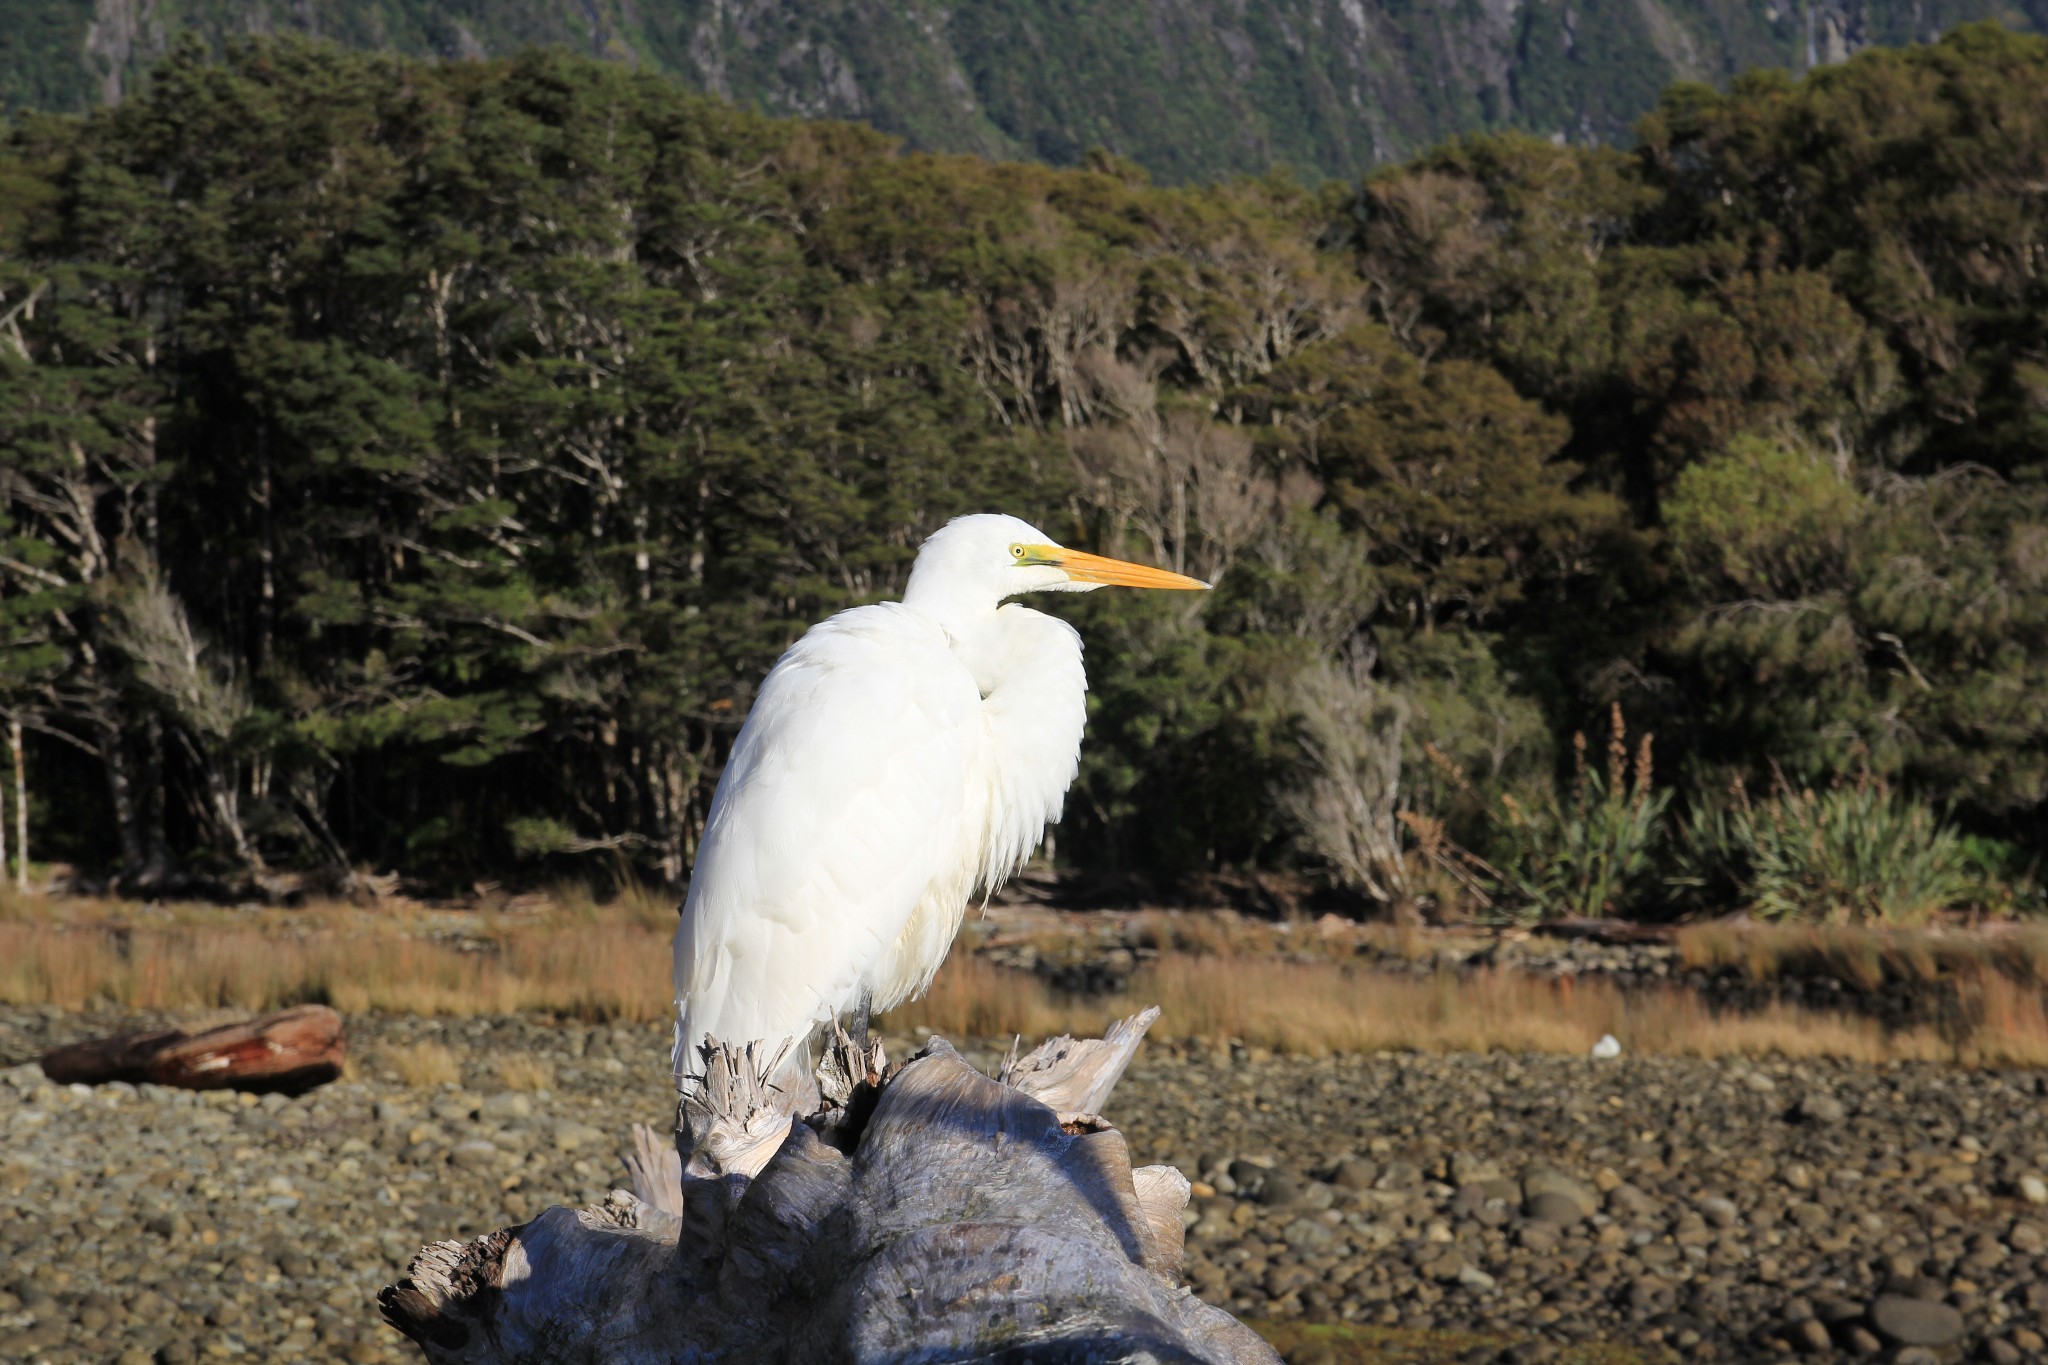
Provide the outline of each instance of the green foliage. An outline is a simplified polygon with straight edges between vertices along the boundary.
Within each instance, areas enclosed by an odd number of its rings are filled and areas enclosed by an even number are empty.
[[[1383,590],[1414,627],[1427,629],[1451,619],[1484,620],[1518,598],[1528,578],[1566,576],[1602,525],[1619,517],[1611,498],[1570,488],[1575,468],[1553,459],[1564,439],[1565,425],[1524,399],[1493,370],[1455,360],[1424,367],[1384,328],[1364,325],[1303,349],[1282,361],[1242,395],[1247,412],[1271,426],[1276,457],[1298,459],[1326,482],[1329,501],[1372,547]]]
[[[1694,578],[1750,594],[1793,595],[1841,560],[1862,521],[1865,503],[1841,472],[1815,457],[1752,435],[1737,438],[1725,453],[1692,465],[1681,473],[1665,506],[1665,526],[1678,563]]]
[[[1727,801],[1702,801],[1689,812],[1679,836],[1677,885],[1694,890],[1713,889],[1712,904],[1738,904],[1765,918],[1833,923],[1917,923],[1944,909],[1998,899],[1981,857],[1950,823],[1925,805],[1901,797],[1879,781],[1860,781],[1834,785],[1818,793],[1780,783],[1765,800],[1754,801],[1738,786]]]
[[[1615,708],[1605,771],[1588,765],[1584,733],[1574,735],[1574,774],[1564,796],[1546,796],[1533,811],[1506,793],[1493,813],[1493,834],[1489,848],[1505,904],[1529,915],[1600,917],[1655,908],[1642,900],[1655,874],[1671,790],[1652,786],[1650,736],[1640,738],[1632,761],[1619,707]]]
[[[1108,152],[1073,170],[905,152],[851,124],[767,121],[617,64],[552,54],[438,65],[288,41],[182,46],[116,109],[18,121],[0,145],[0,708],[29,727],[37,849],[140,882],[368,864],[455,886],[515,864],[537,880],[573,875],[597,852],[625,878],[680,882],[753,684],[805,625],[847,605],[895,595],[922,536],[957,512],[1002,508],[1071,543],[1178,567],[1219,585],[1205,598],[1102,594],[1063,603],[1089,642],[1091,730],[1056,850],[1064,865],[1174,887],[1213,871],[1305,870],[1393,904],[1493,886],[1519,914],[1661,912],[1669,784],[1568,758],[1564,738],[1622,702],[1695,789],[1762,780],[1776,762],[1829,783],[1865,771],[1900,795],[1865,823],[1908,829],[1922,800],[2030,880],[2048,795],[2048,485],[2043,201],[2024,187],[2048,159],[2048,43],[1974,29],[1924,49],[1864,55],[1815,77],[1672,89],[1629,153],[1489,133],[1325,192],[1280,175],[1200,189],[1164,187]],[[1943,902],[1860,854],[1803,872],[1785,834],[1783,884],[1870,914]],[[1733,854],[1696,880],[1707,903],[1753,896]],[[393,0],[379,42],[428,42],[418,14]],[[1820,796],[1810,824],[1849,820]]]

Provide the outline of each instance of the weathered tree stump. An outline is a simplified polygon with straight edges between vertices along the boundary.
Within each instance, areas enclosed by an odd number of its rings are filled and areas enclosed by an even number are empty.
[[[987,1078],[940,1038],[893,1071],[840,1035],[814,1075],[791,1082],[782,1051],[707,1045],[705,1082],[682,1101],[673,1155],[642,1130],[626,1164],[638,1188],[581,1211],[553,1207],[525,1225],[422,1249],[404,1280],[379,1295],[385,1316],[437,1365],[767,1365],[771,1362],[869,1362],[1277,1365],[1278,1357],[1249,1328],[1192,1296],[1180,1279],[1186,1180],[1169,1166],[1132,1169],[1123,1137],[1097,1114],[1158,1011],[1119,1023],[1104,1040],[1056,1039]]]
[[[347,1052],[341,1016],[328,1006],[306,1005],[190,1035],[180,1030],[142,1031],[76,1043],[46,1052],[39,1062],[47,1078],[59,1083],[145,1082],[190,1089],[230,1089],[300,1093],[336,1079],[342,1072]]]

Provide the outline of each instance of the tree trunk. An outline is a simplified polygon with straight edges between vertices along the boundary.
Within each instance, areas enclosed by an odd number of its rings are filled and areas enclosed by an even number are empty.
[[[4,881],[9,873],[10,865],[7,846],[6,813],[6,802],[0,799],[0,881]],[[17,721],[10,724],[10,739],[14,747],[13,752],[18,755],[20,728]],[[20,876],[17,882],[17,889],[26,892],[26,858],[24,850]],[[20,806],[19,784],[17,784],[16,805]]]
[[[25,777],[25,759],[22,724],[18,718],[10,722],[9,739],[13,770],[16,831],[15,847],[17,892],[26,895],[29,884],[28,813]],[[4,866],[0,866],[0,876],[4,876]]]
[[[327,1006],[307,1005],[192,1035],[176,1030],[138,1032],[82,1042],[51,1050],[40,1059],[45,1076],[58,1083],[146,1082],[191,1089],[229,1089],[299,1093],[338,1078],[347,1057],[341,1017]]]
[[[122,852],[121,882],[140,880],[146,859],[143,823],[138,807],[134,779],[129,767],[125,736],[111,717],[101,716],[95,730]]]
[[[386,1317],[437,1365],[671,1365],[886,1361],[1091,1364],[1278,1365],[1278,1357],[1249,1329],[1190,1295],[1179,1279],[1187,1181],[1169,1166],[1132,1169],[1123,1137],[1096,1115],[1157,1012],[1148,1011],[1097,1040],[1056,1039],[989,1079],[940,1039],[885,1076],[879,1047],[862,1053],[841,1035],[815,1076],[790,1084],[782,1053],[708,1045],[703,1083],[683,1098],[674,1156],[643,1131],[627,1165],[639,1189],[580,1212],[554,1207],[524,1226],[424,1248],[405,1279],[379,1296]]]

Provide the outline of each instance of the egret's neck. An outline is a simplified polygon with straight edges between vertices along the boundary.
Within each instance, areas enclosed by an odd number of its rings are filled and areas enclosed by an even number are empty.
[[[997,610],[1000,604],[986,590],[976,591],[968,586],[913,574],[903,597],[904,605],[938,624],[944,630],[956,656],[971,670],[985,695],[994,684],[1001,651],[998,636]]]
[[[985,586],[935,574],[921,574],[914,571],[905,589],[903,599],[904,605],[936,622],[959,643],[974,641],[992,629],[999,602]]]

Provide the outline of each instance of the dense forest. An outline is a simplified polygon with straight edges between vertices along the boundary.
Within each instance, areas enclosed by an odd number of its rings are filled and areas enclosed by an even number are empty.
[[[1083,772],[1057,836],[1059,866],[1168,895],[1225,876],[1306,877],[1380,905],[1482,915],[1753,905],[1765,913],[1880,917],[2032,902],[2048,774],[2048,42],[1983,26],[1813,73],[1671,89],[1627,152],[1477,135],[1358,182],[1306,189],[1287,177],[1168,189],[1107,154],[1075,170],[903,152],[856,125],[768,120],[620,66],[561,54],[439,65],[283,40],[174,52],[139,97],[88,115],[23,117],[0,148],[0,715],[24,727],[33,851],[146,887],[397,869],[425,887],[569,877],[685,879],[711,788],[760,675],[811,620],[898,591],[921,536],[960,511],[1007,509],[1072,543],[1183,568],[1219,584],[1200,600],[1105,592],[1063,604],[1087,638],[1093,693]]]
[[[1076,164],[1095,146],[1137,162],[1160,183],[1194,183],[1292,165],[1312,177],[1351,178],[1465,132],[1515,129],[1569,142],[1626,142],[1632,125],[1678,79],[1719,83],[1759,66],[1803,71],[1875,46],[1931,41],[1960,23],[1986,19],[2048,31],[2048,0],[1538,0],[1424,6],[1390,0],[675,0],[655,5],[599,0],[0,0],[0,110],[79,111],[145,87],[148,70],[183,36],[221,48],[241,37],[293,34],[399,55],[475,61],[551,45],[665,74],[761,114],[860,120],[921,150]]]

